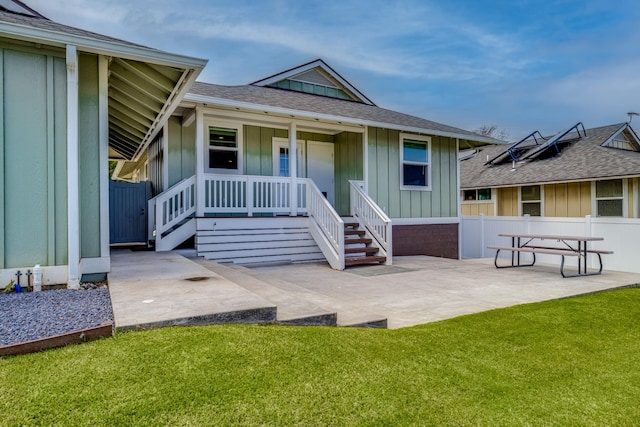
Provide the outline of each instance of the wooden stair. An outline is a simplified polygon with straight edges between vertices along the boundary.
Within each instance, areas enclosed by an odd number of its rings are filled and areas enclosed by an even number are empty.
[[[345,229],[344,233],[345,237],[345,267],[362,265],[381,264],[386,262],[386,256],[375,255],[380,252],[378,247],[372,246],[372,239],[365,237],[366,232],[360,229],[360,225],[358,221],[351,217],[343,217],[344,225]]]

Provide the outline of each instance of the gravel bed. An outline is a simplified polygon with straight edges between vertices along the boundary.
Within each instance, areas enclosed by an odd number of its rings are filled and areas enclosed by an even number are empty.
[[[65,289],[26,293],[14,293],[0,294],[0,346],[6,346],[99,326],[105,323],[113,323],[113,315],[110,297],[107,288],[102,287],[88,290],[71,290]]]

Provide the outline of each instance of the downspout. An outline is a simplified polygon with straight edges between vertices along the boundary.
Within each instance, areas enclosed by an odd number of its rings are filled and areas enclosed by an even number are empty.
[[[463,229],[462,224],[461,201],[461,191],[460,174],[461,162],[459,158],[459,138],[456,138],[456,151],[457,183],[456,187],[457,191],[457,205],[458,227],[458,259],[461,260],[462,258],[463,241],[462,230]]]
[[[66,50],[67,82],[67,174],[68,228],[68,272],[67,287],[71,289],[79,289],[80,277],[79,273],[80,251],[80,223],[79,200],[79,167],[78,112],[79,108],[78,91],[78,55],[76,47],[72,45],[67,45]]]

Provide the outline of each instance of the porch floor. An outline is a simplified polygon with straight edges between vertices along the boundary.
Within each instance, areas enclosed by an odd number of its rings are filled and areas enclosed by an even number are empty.
[[[602,275],[565,279],[560,276],[558,265],[537,265],[533,268],[507,269],[497,270],[492,259],[454,260],[420,256],[394,257],[394,265],[358,267],[342,271],[333,270],[325,263],[294,264],[248,268],[196,259],[191,251],[178,251],[161,253],[114,250],[112,254],[112,271],[109,275],[109,285],[117,328],[149,327],[176,324],[197,324],[234,322],[259,323],[328,324],[401,328],[493,309],[566,297],[603,290],[640,284],[640,274],[604,271]]]

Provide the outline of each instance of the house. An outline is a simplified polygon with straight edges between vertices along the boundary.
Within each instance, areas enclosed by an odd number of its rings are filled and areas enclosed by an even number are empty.
[[[77,287],[82,275],[110,271],[108,159],[131,160],[140,156],[157,137],[206,63],[205,60],[172,54],[53,22],[19,1],[0,2],[0,122],[0,200],[0,287],[15,279],[18,269],[24,273],[38,264],[44,267],[43,277],[46,283],[67,283],[70,288]]]
[[[553,136],[544,138],[537,131],[509,146],[485,146],[462,156],[461,165],[461,210],[463,215],[520,216],[525,214],[548,217],[581,217],[585,216],[638,218],[640,205],[640,139],[629,123],[622,123],[588,129],[579,123]]]
[[[196,82],[144,154],[130,161],[121,161],[113,176],[134,181],[149,179],[154,196],[149,205],[150,218],[149,235],[158,250],[170,250],[193,235],[199,255],[219,261],[240,263],[327,260],[336,270],[360,263],[392,262],[392,255],[431,255],[458,258],[459,217],[458,148],[493,143],[497,141],[454,127],[379,107],[361,91],[325,62],[318,59],[246,85],[230,86]]]

